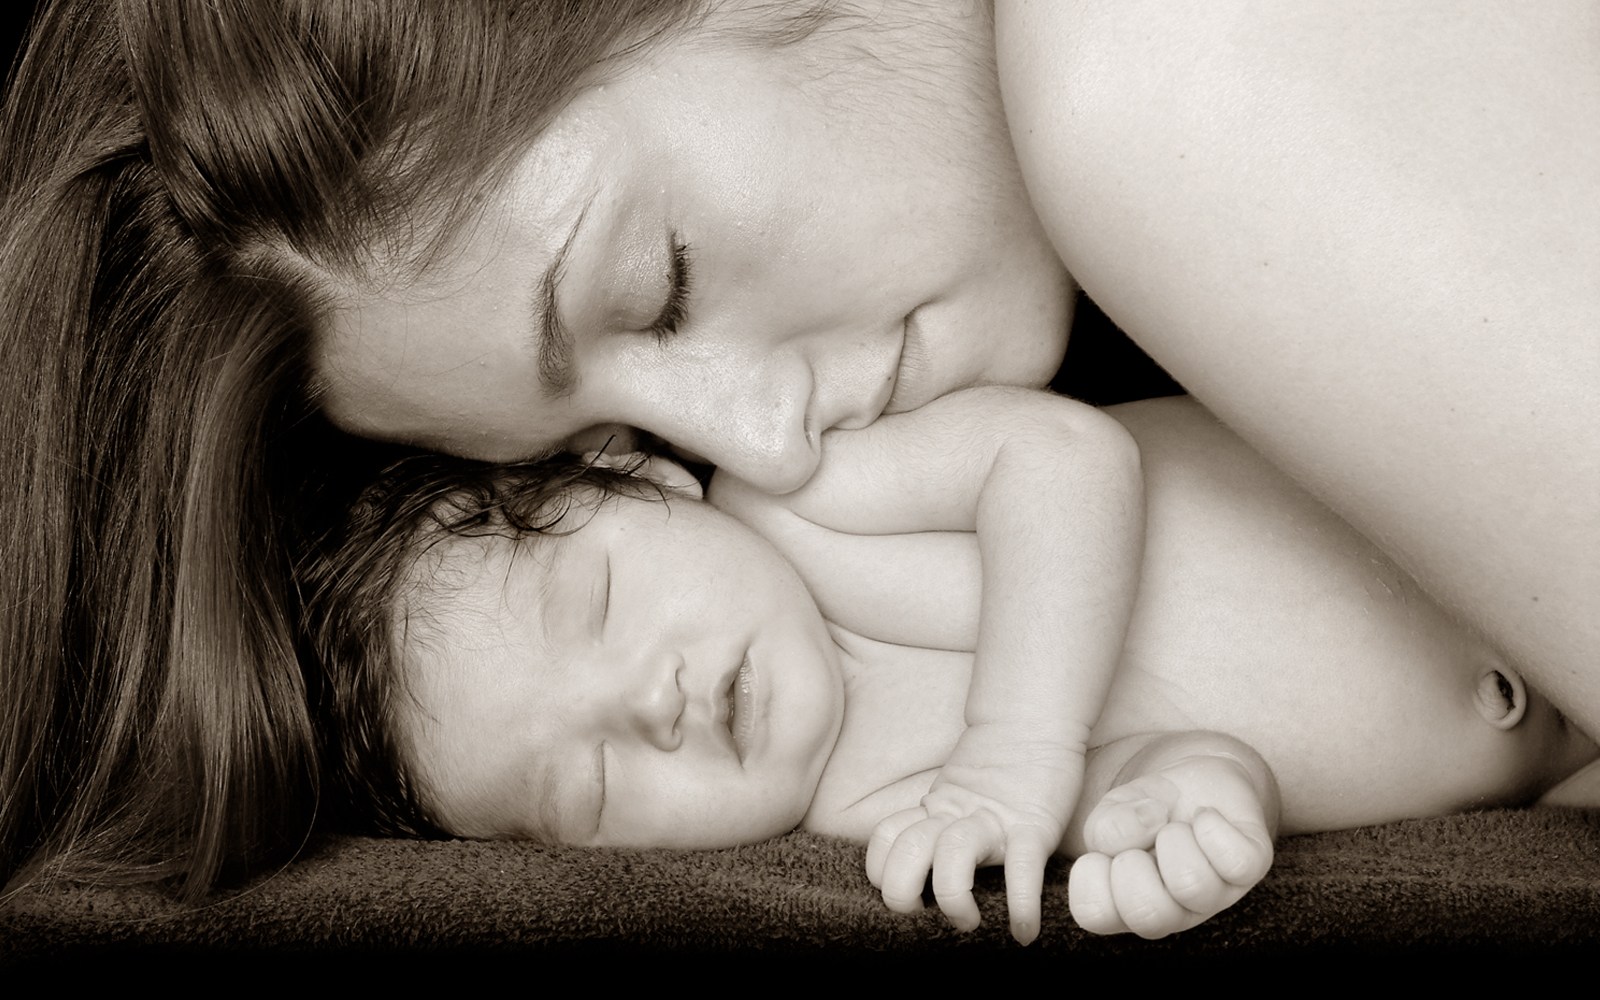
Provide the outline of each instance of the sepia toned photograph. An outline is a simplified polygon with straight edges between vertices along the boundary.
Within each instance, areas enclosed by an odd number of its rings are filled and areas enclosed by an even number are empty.
[[[638,967],[762,961],[813,974],[844,963],[944,974],[1036,969],[1163,973],[1558,967],[1600,952],[1600,1],[1554,0],[40,0],[15,4],[0,132],[0,481],[11,497],[0,563],[0,969],[54,973],[573,970],[583,983]]]

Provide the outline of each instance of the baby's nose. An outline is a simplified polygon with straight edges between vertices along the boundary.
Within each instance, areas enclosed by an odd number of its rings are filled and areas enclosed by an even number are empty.
[[[685,705],[685,697],[679,685],[679,676],[682,666],[681,657],[659,657],[644,667],[640,676],[624,695],[627,713],[633,728],[656,748],[669,752],[676,750],[682,744],[681,719]]]

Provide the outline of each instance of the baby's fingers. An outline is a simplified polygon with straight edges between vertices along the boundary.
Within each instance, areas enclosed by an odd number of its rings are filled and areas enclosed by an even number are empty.
[[[1113,789],[1093,809],[1084,825],[1085,843],[1092,851],[1112,856],[1131,850],[1148,850],[1154,847],[1157,834],[1172,818],[1170,806],[1166,802],[1145,793],[1140,785],[1129,785]]]
[[[1162,829],[1158,835],[1154,855],[1162,881],[1173,900],[1181,907],[1203,917],[1213,914],[1237,901],[1242,895],[1242,890],[1224,880],[1196,840],[1195,831],[1189,824],[1173,823]]]
[[[1022,945],[1030,944],[1038,935],[1042,921],[1041,902],[1045,868],[1056,846],[1042,829],[1025,828],[1012,831],[1005,844],[1005,871],[1008,914],[1012,935]]]
[[[933,890],[940,907],[953,926],[964,932],[975,929],[982,921],[972,893],[975,869],[998,860],[1005,846],[1005,834],[993,816],[985,811],[953,821],[939,835],[935,848],[933,872]]]
[[[1214,810],[1206,808],[1197,813],[1193,824],[1169,824],[1158,836],[1155,854],[1161,877],[1174,901],[1200,919],[1205,919],[1236,903],[1267,872],[1272,858],[1271,842],[1262,826],[1258,838],[1236,827]]]
[[[1230,821],[1214,809],[1204,808],[1197,812],[1193,822],[1193,836],[1199,848],[1219,876],[1234,886],[1247,889],[1263,878],[1271,865],[1273,857],[1273,841],[1264,824],[1253,821]]]
[[[1117,911],[1130,930],[1145,939],[1157,939],[1193,926],[1201,919],[1178,903],[1168,891],[1154,858],[1146,851],[1127,851],[1111,860],[1110,884]]]
[[[919,806],[893,814],[878,823],[870,838],[866,855],[866,868],[870,883],[881,890],[884,882],[884,872],[893,846],[904,830],[927,817],[927,811]]]
[[[1136,850],[1123,853],[1113,858],[1101,853],[1089,853],[1078,858],[1069,874],[1069,910],[1076,921],[1085,931],[1105,935],[1132,932],[1148,939],[1160,938],[1198,923],[1200,919],[1172,898],[1165,886],[1162,873],[1150,853]]]
[[[935,850],[940,834],[950,822],[946,818],[920,818],[904,828],[889,847],[882,866],[880,888],[886,905],[895,912],[910,913],[922,910],[922,893],[935,862]]]
[[[1101,853],[1087,853],[1076,859],[1069,873],[1069,911],[1080,927],[1091,933],[1106,935],[1129,932],[1129,928],[1118,912],[1111,886],[1111,857]]]

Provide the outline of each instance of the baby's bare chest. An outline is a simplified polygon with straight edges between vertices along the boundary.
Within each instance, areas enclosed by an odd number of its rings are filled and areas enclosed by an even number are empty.
[[[939,767],[944,764],[964,727],[964,711],[973,660],[971,653],[908,647],[861,638],[835,629],[846,659],[846,707],[841,731],[804,824],[808,829],[863,841],[880,819],[896,811],[916,805]]]

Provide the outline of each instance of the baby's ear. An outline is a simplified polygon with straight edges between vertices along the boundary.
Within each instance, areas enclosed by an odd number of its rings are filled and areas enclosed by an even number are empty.
[[[1506,667],[1501,667],[1483,670],[1479,677],[1475,700],[1478,711],[1490,725],[1503,730],[1508,730],[1516,726],[1522,719],[1527,706],[1527,692],[1520,675]]]
[[[659,455],[636,452],[617,455],[607,452],[585,454],[583,458],[595,467],[619,469],[650,480],[666,490],[697,500],[703,500],[703,489],[696,477],[683,466],[669,458]]]

